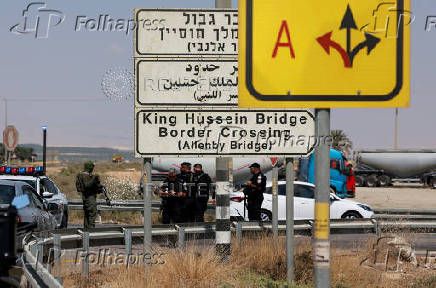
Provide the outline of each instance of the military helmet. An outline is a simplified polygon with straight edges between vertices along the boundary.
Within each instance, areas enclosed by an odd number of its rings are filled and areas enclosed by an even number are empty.
[[[92,161],[88,161],[84,163],[84,170],[87,172],[91,173],[93,170],[95,166],[95,165]]]

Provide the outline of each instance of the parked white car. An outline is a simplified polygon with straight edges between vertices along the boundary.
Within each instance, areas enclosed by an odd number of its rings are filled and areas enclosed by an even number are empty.
[[[370,206],[346,199],[342,199],[330,192],[330,219],[341,219],[346,218],[350,219],[363,218],[372,218],[374,213]],[[309,220],[314,219],[314,207],[315,203],[314,196],[314,192],[315,186],[310,183],[294,181],[294,220]],[[230,215],[233,220],[241,220],[245,218],[248,222],[248,213],[246,209],[244,214],[244,195],[242,190],[230,194]],[[270,181],[267,185],[262,206],[261,218],[263,222],[272,220],[272,185]],[[286,181],[278,181],[278,220],[286,220]]]

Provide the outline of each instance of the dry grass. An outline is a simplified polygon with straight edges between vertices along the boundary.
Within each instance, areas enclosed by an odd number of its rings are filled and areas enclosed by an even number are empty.
[[[311,246],[309,238],[297,247],[295,255],[295,277],[297,286],[288,286],[285,281],[286,275],[286,265],[284,239],[280,239],[276,245],[270,236],[264,235],[255,239],[246,239],[240,243],[233,241],[231,261],[222,263],[215,255],[213,245],[211,249],[189,247],[183,252],[176,249],[165,251],[165,265],[153,265],[146,275],[143,266],[134,266],[127,270],[123,267],[115,266],[95,269],[87,281],[78,273],[65,277],[64,282],[66,287],[200,287],[312,287],[313,279],[313,270]],[[419,268],[404,264],[401,272],[388,272],[378,269],[371,268],[360,263],[372,253],[372,243],[368,243],[368,248],[363,248],[359,251],[346,251],[332,248],[331,255],[331,287],[341,288],[350,287],[384,287],[389,288],[406,287],[415,288],[422,287],[427,288],[436,287],[436,270],[424,269],[422,263]]]
[[[101,287],[103,286],[116,288],[121,287],[186,287],[200,288],[201,287],[216,287],[222,284],[229,283],[227,284],[236,283],[236,274],[233,270],[233,266],[220,262],[213,251],[203,249],[201,251],[191,246],[184,251],[179,250],[167,251],[162,258],[166,262],[162,265],[154,265],[147,268],[147,274],[143,266],[138,265],[130,268],[112,266],[108,268],[95,270],[91,274],[87,280],[78,273],[71,275],[64,280],[64,287]]]
[[[136,212],[114,211],[101,211],[101,217],[102,223],[109,224],[109,223],[113,224],[132,225],[142,225],[143,223],[141,212]],[[69,223],[83,223],[83,211],[79,210],[74,210],[69,212]],[[161,224],[161,215],[157,212],[152,212],[152,224]]]

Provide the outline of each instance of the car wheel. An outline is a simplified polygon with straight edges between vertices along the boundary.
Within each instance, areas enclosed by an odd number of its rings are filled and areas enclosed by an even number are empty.
[[[377,187],[379,183],[379,180],[377,176],[375,175],[370,175],[367,179],[367,186],[370,187]]]
[[[64,212],[61,222],[60,228],[67,228],[68,224],[68,213],[66,212]]]
[[[391,181],[390,177],[386,175],[383,175],[379,177],[379,183],[381,187],[385,187],[389,186]]]
[[[261,221],[265,222],[272,221],[272,213],[269,211],[265,209],[261,209]]]
[[[434,189],[436,189],[436,177],[432,177],[431,182],[430,180],[431,184],[431,187]]]
[[[363,218],[361,214],[355,211],[347,211],[347,212],[343,214],[341,218],[344,219],[359,219]]]

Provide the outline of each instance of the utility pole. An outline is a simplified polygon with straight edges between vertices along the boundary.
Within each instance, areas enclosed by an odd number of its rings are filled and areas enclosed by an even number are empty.
[[[4,102],[5,114],[4,112],[5,118],[5,128],[4,130],[5,132],[8,124],[7,113],[7,99],[5,98],[3,98]],[[5,143],[3,143],[4,153],[4,160],[6,166],[8,163],[8,151],[6,147]]]
[[[228,169],[232,167],[232,159],[227,157],[223,158],[217,157],[216,160],[216,251],[223,261],[229,259],[231,251],[231,241],[230,218],[230,178],[231,171]],[[215,0],[215,8],[231,8],[231,0]]]
[[[330,242],[329,238],[330,228],[330,148],[327,141],[330,136],[330,109],[315,109],[315,136],[319,143],[315,150],[315,212],[314,235],[313,243],[314,257],[315,288],[330,288]]]

